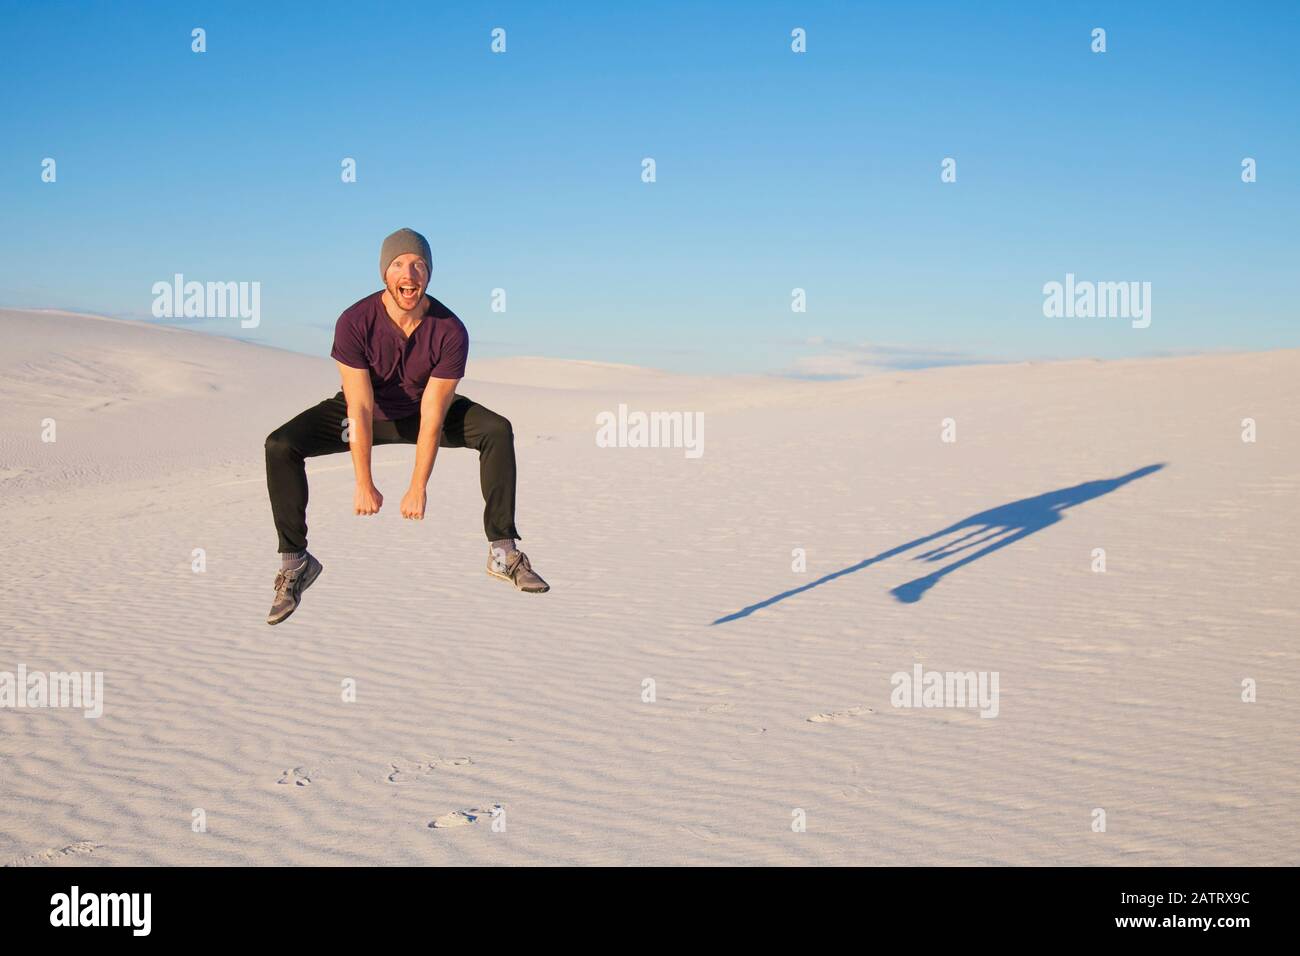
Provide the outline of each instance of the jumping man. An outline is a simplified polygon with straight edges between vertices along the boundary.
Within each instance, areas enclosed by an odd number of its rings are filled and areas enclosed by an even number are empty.
[[[431,252],[426,238],[410,229],[400,229],[383,241],[379,267],[385,288],[358,301],[338,318],[332,352],[342,378],[342,391],[303,412],[271,433],[265,441],[267,484],[279,540],[281,567],[275,579],[275,600],[266,621],[274,626],[290,616],[323,567],[307,550],[307,457],[351,452],[356,480],[353,509],[357,515],[377,515],[384,501],[371,476],[371,446],[378,444],[405,443],[416,445],[414,472],[399,507],[404,518],[422,520],[426,505],[426,489],[439,447],[470,447],[480,452],[480,484],[485,501],[484,526],[489,543],[488,574],[513,583],[519,590],[536,593],[550,590],[514,542],[520,537],[514,523],[516,472],[511,422],[455,391],[465,371],[469,336],[460,319],[438,300],[425,294],[431,271]]]

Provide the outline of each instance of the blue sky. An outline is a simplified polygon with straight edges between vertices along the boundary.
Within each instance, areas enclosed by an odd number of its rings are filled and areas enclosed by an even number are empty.
[[[431,290],[467,322],[474,356],[551,355],[712,373],[761,371],[840,372],[866,363],[905,366],[968,360],[1130,355],[1300,346],[1295,287],[1300,215],[1299,3],[834,3],[204,4],[4,4],[0,67],[6,102],[0,130],[0,306],[63,308],[147,319],[158,280],[260,281],[262,325],[244,332],[233,319],[201,320],[194,327],[324,356],[339,312],[379,286],[377,256],[382,236],[403,225],[425,232],[435,253]],[[1123,319],[1045,319],[1042,286],[1070,272],[1085,280],[1152,282],[1152,326],[1138,331]],[[1107,29],[1107,53],[1090,52],[1092,28]],[[207,53],[191,53],[191,28],[207,30]],[[808,53],[790,51],[792,28],[806,28]],[[1258,182],[1241,182],[1242,157],[1258,161]],[[792,288],[807,289],[807,313],[790,311]],[[939,181],[944,157],[957,159],[957,183]],[[490,52],[492,28],[506,29],[507,53]],[[41,182],[42,158],[57,159],[57,183]],[[356,158],[358,182],[341,182],[342,158]],[[491,289],[506,289],[507,312],[490,311]],[[641,182],[642,158],[656,159],[657,182]]]

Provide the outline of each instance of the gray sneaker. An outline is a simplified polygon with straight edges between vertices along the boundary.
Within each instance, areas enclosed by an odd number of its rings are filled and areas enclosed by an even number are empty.
[[[508,553],[501,549],[490,548],[487,569],[489,575],[511,582],[519,590],[530,593],[542,593],[549,590],[549,585],[532,569],[528,558],[521,550]]]
[[[289,617],[297,608],[303,592],[315,581],[322,569],[322,565],[308,552],[304,560],[298,567],[279,571],[275,580],[275,599],[267,619],[267,624],[274,625],[280,623]]]

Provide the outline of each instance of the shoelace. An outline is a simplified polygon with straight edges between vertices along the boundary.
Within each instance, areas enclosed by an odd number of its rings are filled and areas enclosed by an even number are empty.
[[[277,574],[275,581],[275,592],[278,598],[284,596],[288,587],[292,586],[296,579],[297,575],[297,571],[290,571],[280,570]]]
[[[527,557],[523,552],[517,550],[503,561],[494,556],[494,560],[497,570],[513,580],[521,567],[531,571],[531,566]]]

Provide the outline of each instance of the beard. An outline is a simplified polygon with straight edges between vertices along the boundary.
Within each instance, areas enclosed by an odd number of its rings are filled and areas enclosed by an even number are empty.
[[[388,284],[386,288],[392,300],[396,303],[398,307],[406,311],[412,311],[420,308],[424,300],[424,287],[416,284],[414,296],[408,299],[400,293],[398,284]]]

